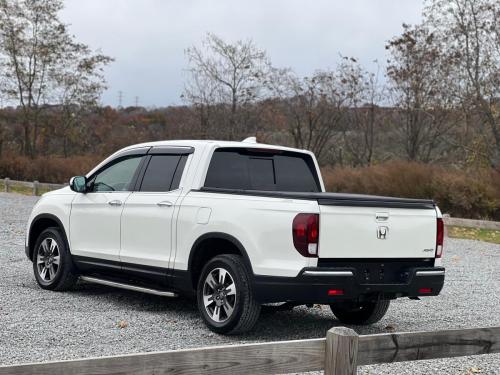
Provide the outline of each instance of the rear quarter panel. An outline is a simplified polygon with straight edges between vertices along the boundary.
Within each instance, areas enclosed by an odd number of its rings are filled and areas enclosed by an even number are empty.
[[[247,196],[192,191],[185,196],[180,208],[177,221],[177,237],[175,263],[174,269],[184,270],[188,269],[189,254],[193,245],[198,238],[206,233],[221,232],[232,236],[239,240],[245,249],[250,259],[254,274],[280,276],[296,276],[303,267],[316,264],[316,259],[303,257],[294,249],[292,234],[292,222],[295,215],[301,212],[318,213],[319,209],[316,201],[313,201]]]

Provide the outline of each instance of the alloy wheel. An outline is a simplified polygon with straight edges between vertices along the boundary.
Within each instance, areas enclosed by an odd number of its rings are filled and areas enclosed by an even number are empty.
[[[48,237],[43,240],[40,245],[37,251],[37,258],[36,258],[38,274],[41,280],[46,283],[51,283],[56,277],[60,267],[60,253],[59,246],[56,240],[52,238]]]
[[[218,323],[224,322],[230,318],[234,311],[236,302],[236,286],[233,278],[229,272],[222,268],[216,268],[210,271],[205,279],[203,289],[203,300],[206,312],[212,320]]]

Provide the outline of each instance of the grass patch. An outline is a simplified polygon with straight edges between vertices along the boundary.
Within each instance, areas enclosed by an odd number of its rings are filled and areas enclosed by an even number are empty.
[[[448,236],[453,238],[470,239],[500,244],[500,231],[498,230],[483,229],[475,228],[471,228],[455,226],[447,226]]]

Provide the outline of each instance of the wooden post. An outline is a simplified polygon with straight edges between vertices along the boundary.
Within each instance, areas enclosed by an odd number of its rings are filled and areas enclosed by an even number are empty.
[[[9,192],[10,188],[10,180],[7,176],[4,180],[4,190],[5,192]]]
[[[325,375],[355,375],[357,371],[358,340],[359,338],[358,334],[353,330],[345,327],[335,327],[327,331],[325,351]]]
[[[39,194],[39,183],[36,179],[33,183],[33,196],[38,196]]]

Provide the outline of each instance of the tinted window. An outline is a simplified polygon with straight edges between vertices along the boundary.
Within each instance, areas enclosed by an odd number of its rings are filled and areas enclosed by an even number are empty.
[[[274,160],[271,158],[259,158],[251,157],[247,161],[248,165],[250,181],[250,185],[256,189],[263,190],[275,190],[276,180],[275,182],[274,164]]]
[[[318,182],[317,181],[316,168],[312,159],[308,156],[298,156],[291,153],[287,155],[275,155],[274,160],[276,167],[276,179],[278,182],[278,190],[282,191],[309,192],[316,192],[320,191]]]
[[[136,156],[123,159],[115,163],[98,173],[91,179],[90,186],[90,191],[96,192],[99,191],[131,191],[131,184],[134,178],[134,175],[141,160],[142,156]]]
[[[141,191],[158,192],[164,192],[177,189],[179,184],[180,176],[176,182],[175,187],[173,182],[176,171],[180,165],[181,155],[152,155],[145,172],[140,189]],[[179,176],[182,172],[182,170],[178,174]]]
[[[223,149],[221,150],[216,150],[213,155],[209,167],[205,183],[205,186],[212,187],[239,189],[245,189],[249,187],[249,180],[247,164],[247,158],[237,152],[226,151]]]
[[[205,183],[205,187],[252,190],[265,190],[315,192],[320,191],[319,183],[317,179],[315,166],[311,157],[305,154],[290,152],[282,152],[272,153],[267,150],[263,152],[244,149],[227,148],[215,150],[209,166]]]

